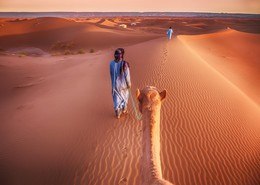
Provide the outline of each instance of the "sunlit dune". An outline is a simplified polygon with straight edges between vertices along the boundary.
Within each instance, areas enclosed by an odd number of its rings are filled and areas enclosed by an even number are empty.
[[[227,30],[212,34],[208,34],[197,36],[181,36],[180,39],[182,39],[208,63],[218,70],[221,73],[229,80],[233,83],[246,94],[254,101],[258,104],[260,103],[259,95],[260,89],[259,85],[260,73],[260,66],[259,59],[260,45],[259,47],[260,39],[260,34],[250,34],[236,31],[231,29],[227,29]]]

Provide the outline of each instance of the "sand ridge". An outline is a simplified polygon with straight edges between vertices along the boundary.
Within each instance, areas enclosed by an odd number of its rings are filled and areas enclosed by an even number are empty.
[[[201,57],[210,65],[211,65],[241,90],[250,98],[258,104],[259,104],[259,97],[258,95],[260,90],[258,85],[260,76],[258,57],[260,51],[258,44],[260,40],[260,36],[257,34],[249,34],[240,32],[230,29],[216,33],[212,34],[208,34],[197,36],[180,36],[180,39],[184,42]],[[239,39],[239,43],[235,42]],[[228,50],[224,48],[229,48]]]

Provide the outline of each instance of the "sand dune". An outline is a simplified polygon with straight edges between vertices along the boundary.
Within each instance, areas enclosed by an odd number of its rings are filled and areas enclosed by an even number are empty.
[[[149,40],[153,38],[159,38],[158,34],[144,34],[137,31],[133,32],[129,31],[123,31],[119,29],[106,29],[107,27],[112,28],[117,28],[116,24],[107,26],[108,22],[101,21],[100,23],[78,22],[71,20],[64,19],[58,18],[40,18],[36,19],[30,19],[23,21],[17,22],[10,22],[6,21],[4,29],[0,29],[0,50],[9,50],[13,48],[36,47],[48,52],[52,51],[53,46],[57,46],[59,42],[62,42],[69,47],[61,47],[60,50],[78,51],[79,49],[83,49],[87,51],[90,49],[97,50],[124,45],[134,44],[143,41]],[[106,25],[104,29],[104,24]]]
[[[230,29],[216,33],[197,36],[181,36],[180,39],[188,45],[200,56],[208,63],[223,74],[225,77],[233,83],[247,95],[259,104],[260,102],[259,96],[260,88],[259,86],[260,72],[259,54],[260,50],[260,34],[252,34],[240,32]]]
[[[8,19],[4,21],[1,21],[4,26],[2,27],[5,29],[0,29],[0,36],[9,35],[13,35],[22,34],[40,31],[55,29],[74,26],[77,25],[74,21],[73,21],[61,18],[47,17],[45,18],[39,18],[29,19],[25,19],[21,21],[14,20],[12,19]]]
[[[105,21],[100,24],[103,25],[110,27],[115,27],[119,25],[111,21],[107,20],[105,20]]]
[[[112,102],[109,72],[109,63],[113,56],[113,50],[120,44],[124,45],[126,50],[126,58],[131,67],[132,85],[132,94],[135,94],[135,90],[149,85],[156,86],[159,90],[167,89],[167,96],[161,110],[161,157],[162,177],[175,185],[206,184],[218,185],[223,184],[254,185],[260,183],[259,172],[259,158],[260,112],[258,98],[253,98],[253,94],[259,92],[256,86],[259,77],[257,73],[258,63],[254,58],[259,47],[257,41],[258,35],[243,33],[231,30],[208,35],[186,36],[177,36],[171,42],[164,37],[158,38],[148,33],[144,39],[135,35],[141,34],[141,27],[131,33],[110,29],[100,28],[93,23],[90,30],[83,26],[81,30],[73,26],[65,29],[66,38],[72,33],[87,33],[86,38],[96,40],[96,45],[100,47],[104,44],[105,49],[100,52],[80,55],[32,57],[0,56],[0,124],[0,180],[6,185],[24,184],[28,185],[43,184],[98,184],[141,184],[140,163],[142,152],[142,121],[136,121],[133,105],[130,103],[130,113],[118,120],[114,118]],[[225,39],[235,40],[246,47],[244,53],[238,48],[225,44]],[[103,44],[97,37],[103,34],[115,32],[116,36],[111,36],[109,42]],[[130,39],[132,34],[136,40],[126,45],[125,38]],[[36,38],[27,38],[24,43],[31,39],[31,43],[39,44]],[[111,43],[112,38],[122,36],[117,43]],[[249,50],[254,51],[249,59],[244,60]],[[50,42],[42,41],[40,47],[45,48]],[[225,63],[240,62],[236,67]],[[19,38],[15,35],[8,35],[9,39]],[[250,69],[249,76],[241,72]],[[228,56],[220,61],[219,57],[223,55]],[[212,52],[208,52],[207,47],[212,48]],[[241,84],[247,82],[247,88]],[[1,36],[2,41],[8,36]],[[241,81],[233,81],[239,77]],[[53,30],[47,33],[55,34]],[[221,62],[221,67],[216,62]]]

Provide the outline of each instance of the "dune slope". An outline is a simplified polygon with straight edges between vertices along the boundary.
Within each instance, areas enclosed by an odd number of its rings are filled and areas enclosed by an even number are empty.
[[[259,60],[260,46],[260,35],[240,32],[230,29],[216,33],[193,36],[181,36],[179,37],[184,44],[188,45],[189,49],[190,50],[198,55],[209,64],[212,66],[233,83],[240,89],[248,96],[259,105],[260,101],[259,97],[260,89],[259,85],[260,73],[260,64]]]
[[[1,178],[7,184],[128,184],[140,184],[140,169],[142,122],[136,120],[132,104],[130,104],[130,114],[117,121],[113,116],[109,71],[109,62],[112,57],[111,51],[105,51],[101,54],[83,55],[64,57],[49,57],[37,59],[28,57],[15,61],[16,57],[1,57],[0,75],[1,83],[5,85],[0,94],[2,98],[0,107],[1,137],[0,164],[3,172]],[[228,79],[193,52],[178,38],[168,42],[164,37],[126,47],[126,59],[130,62],[133,86],[132,95],[137,87],[141,88],[147,85],[155,86],[160,89],[167,89],[167,97],[162,107],[161,118],[161,153],[163,177],[174,184],[186,185],[191,184],[228,184],[254,185],[260,182],[258,174],[260,169],[259,162],[259,125],[260,119],[259,106]],[[9,84],[3,81],[9,79]]]

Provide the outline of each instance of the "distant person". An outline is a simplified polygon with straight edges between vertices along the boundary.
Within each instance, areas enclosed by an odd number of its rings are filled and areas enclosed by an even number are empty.
[[[167,31],[167,36],[170,41],[173,33],[173,30],[170,26],[169,29]]]
[[[130,72],[129,63],[125,61],[124,60],[124,50],[123,48],[119,48],[115,51],[114,56],[114,60],[110,62],[110,73],[112,85],[112,94],[114,106],[115,114],[118,119],[119,119],[122,114],[126,114],[127,112],[127,107],[129,96],[129,90],[131,87]]]

